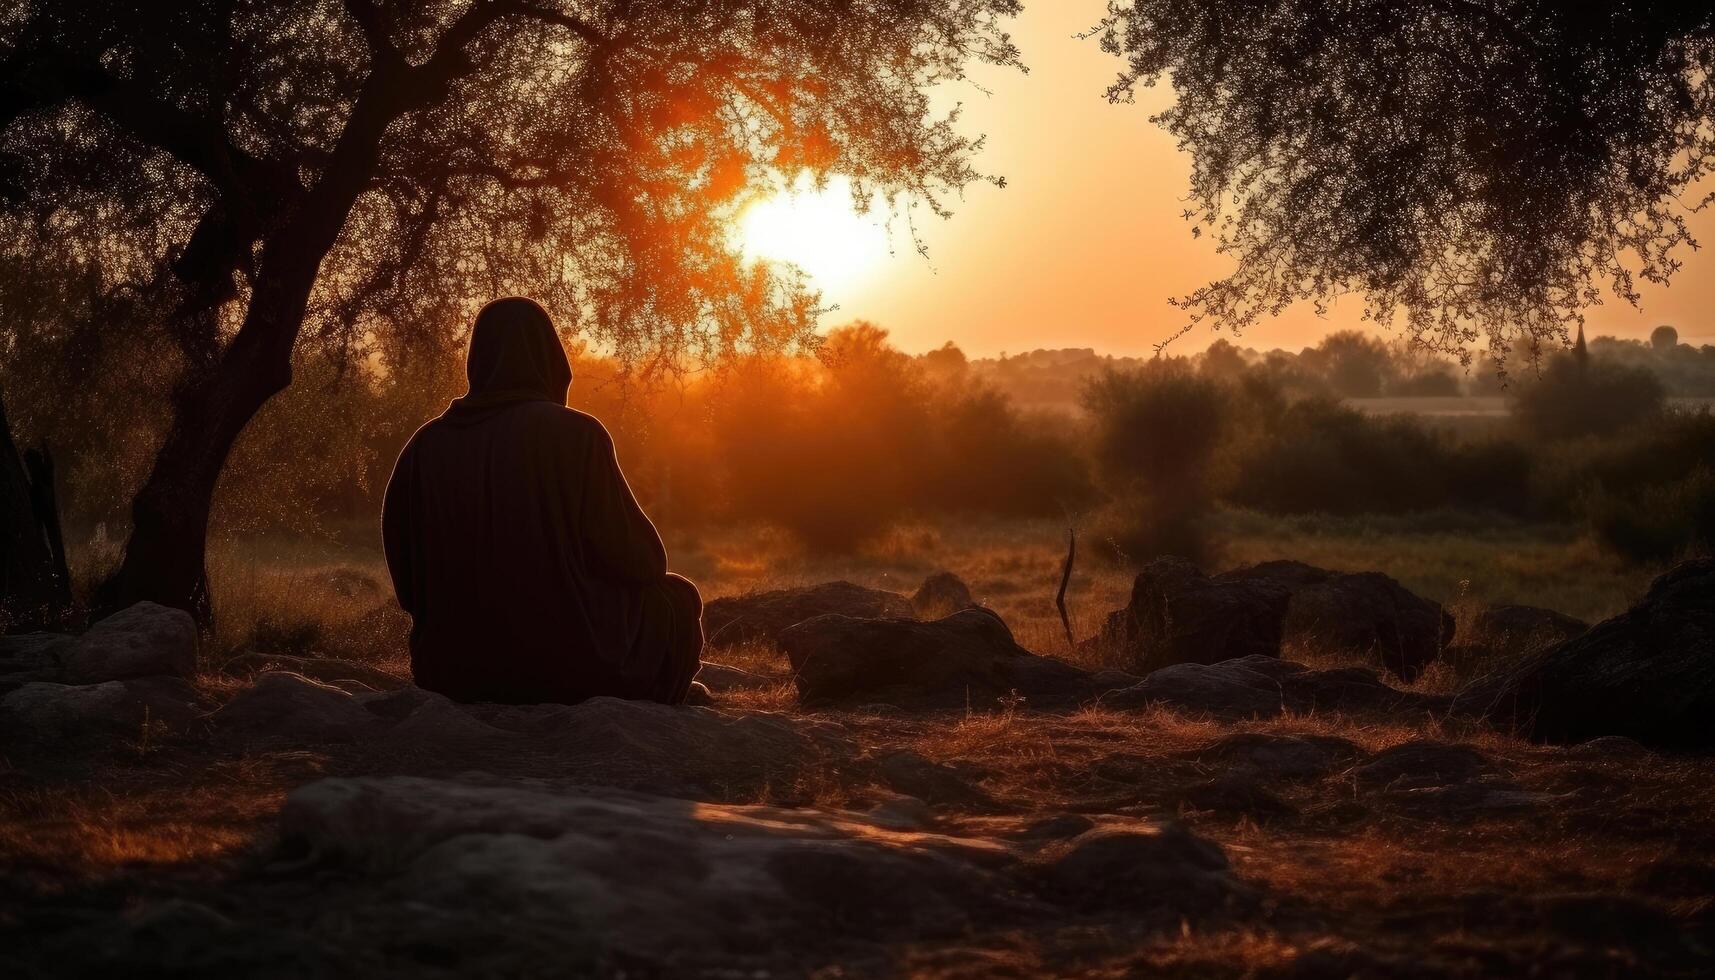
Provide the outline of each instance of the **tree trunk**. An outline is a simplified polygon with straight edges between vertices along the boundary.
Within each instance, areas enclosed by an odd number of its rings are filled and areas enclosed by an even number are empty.
[[[289,346],[284,357],[264,359],[261,352],[240,351],[238,341],[211,371],[181,391],[170,427],[150,473],[132,503],[133,526],[121,567],[98,590],[95,603],[97,614],[105,614],[145,600],[190,611],[205,627],[211,620],[205,567],[206,541],[215,488],[227,458],[240,433],[268,399],[286,386],[290,379]]]
[[[293,228],[266,247],[244,324],[217,362],[185,385],[176,398],[173,420],[147,480],[132,502],[133,525],[121,567],[97,590],[96,612],[107,613],[143,600],[189,610],[205,628],[212,622],[206,573],[206,541],[215,490],[226,461],[240,434],[265,403],[290,383],[292,354],[320,263],[331,244],[331,234],[305,234]],[[326,222],[312,222],[312,231],[319,231]]]
[[[133,502],[133,526],[121,567],[97,590],[97,611],[112,611],[144,599],[190,611],[206,629],[212,621],[205,566],[207,533],[217,481],[236,439],[267,400],[290,384],[292,354],[322,262],[342,229],[354,203],[373,177],[386,127],[434,86],[429,78],[420,83],[412,73],[434,67],[444,73],[457,70],[458,61],[438,52],[423,69],[406,69],[401,61],[377,70],[368,78],[320,179],[293,210],[290,219],[264,241],[245,322],[213,367],[198,372],[176,397],[174,417],[150,475]],[[481,30],[499,8],[475,7],[467,14],[469,30]]]
[[[20,456],[14,442],[3,403],[0,399],[0,626],[5,632],[62,627],[71,612],[70,582],[60,535],[50,459],[45,449]]]

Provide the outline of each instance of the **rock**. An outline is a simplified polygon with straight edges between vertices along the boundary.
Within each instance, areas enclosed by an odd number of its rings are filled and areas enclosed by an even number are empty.
[[[1284,711],[1363,713],[1394,715],[1419,714],[1448,707],[1448,699],[1397,690],[1382,683],[1375,673],[1360,667],[1311,670],[1303,665],[1266,656],[1253,656],[1212,664],[1177,664],[1154,671],[1139,684],[1103,695],[1100,703],[1109,708],[1126,709],[1158,704],[1224,718],[1272,717]]]
[[[697,803],[604,788],[558,793],[541,788],[391,777],[322,780],[292,792],[280,813],[280,833],[285,855],[308,854],[324,865],[383,876],[345,875],[321,887],[317,901],[347,910],[362,933],[395,947],[429,934],[459,954],[459,973],[514,976],[551,959],[558,973],[603,973],[595,966],[619,960],[648,975],[703,975],[698,966],[742,956],[790,955],[797,966],[832,943],[857,938],[903,942],[965,935],[974,922],[1023,910],[1004,874],[1019,859],[1003,844],[888,829],[857,814]],[[504,910],[505,942],[495,934],[497,910]]]
[[[1384,683],[1375,671],[1360,666],[1320,670],[1306,670],[1288,675],[1280,680],[1287,710],[1299,713],[1381,714],[1396,717],[1418,716],[1448,710],[1452,699],[1396,689]]]
[[[1425,741],[1413,741],[1386,749],[1352,770],[1352,776],[1359,788],[1367,790],[1390,789],[1400,790],[1446,786],[1469,781],[1494,772],[1494,767],[1481,753],[1468,746]]]
[[[0,691],[8,690],[21,684],[33,681],[55,681],[61,679],[59,651],[72,639],[64,634],[45,632],[34,632],[0,636]]]
[[[1212,664],[1181,663],[1154,670],[1138,685],[1102,695],[1102,706],[1118,709],[1138,708],[1157,704],[1226,718],[1271,717],[1282,712],[1283,703],[1280,682],[1259,668],[1257,661],[1280,662],[1270,657],[1253,656]]]
[[[929,575],[910,599],[916,618],[926,620],[938,619],[977,605],[966,583],[956,575],[948,571],[942,571]]]
[[[231,676],[245,677],[266,672],[288,672],[336,686],[345,681],[357,681],[369,689],[377,691],[393,690],[409,684],[409,680],[363,663],[331,657],[304,657],[270,653],[250,652],[236,655],[221,665],[221,672]]]
[[[686,697],[683,703],[688,706],[703,707],[712,707],[717,703],[710,689],[703,682],[694,680],[689,686]]]
[[[866,588],[843,580],[806,587],[771,591],[712,599],[704,607],[703,625],[708,647],[717,648],[756,642],[772,642],[788,628],[818,616],[834,614],[858,618],[909,618],[913,616],[911,601],[898,593]]]
[[[1017,694],[1029,708],[1072,705],[1099,693],[1087,672],[1058,660],[1032,654],[1017,645],[1005,623],[992,611],[975,607],[932,622],[897,619],[857,619],[845,616],[824,616],[804,622],[780,634],[778,642],[792,664],[801,701],[807,706],[885,704],[913,708],[965,708],[988,710]]]
[[[1297,562],[1269,562],[1223,574],[1217,582],[1266,583],[1285,590],[1289,596],[1281,635],[1283,642],[1308,646],[1323,654],[1362,658],[1410,682],[1437,657],[1443,644],[1453,637],[1453,620],[1438,604],[1418,597],[1390,577],[1376,572],[1346,573],[1323,570]]]
[[[275,929],[238,924],[205,905],[180,899],[170,899],[125,910],[123,914],[104,917],[96,923],[52,937],[48,942],[49,956],[55,964],[55,975],[85,977],[211,977],[232,976],[282,978],[335,975],[338,962],[323,949],[319,939]]]
[[[189,613],[150,602],[141,602],[106,617],[58,648],[65,679],[74,685],[157,675],[189,676],[196,668],[197,633],[195,623]]]
[[[1019,829],[1014,836],[1022,840],[1063,840],[1077,837],[1095,826],[1094,822],[1086,815],[1071,813],[1063,813],[1035,819]]]
[[[1253,656],[1278,657],[1283,619],[1290,594],[1287,588],[1277,582],[1211,579],[1185,559],[1168,557],[1150,561],[1136,576],[1128,606],[1110,615],[1101,633],[1100,645],[1121,654],[1139,673],[1177,664],[1208,664]]]
[[[1254,774],[1233,772],[1220,775],[1182,790],[1174,798],[1181,811],[1190,810],[1232,817],[1248,817],[1264,823],[1274,819],[1293,815],[1296,811],[1261,785]]]
[[[559,778],[646,791],[662,795],[705,800],[792,796],[810,773],[834,772],[857,754],[843,727],[764,712],[737,715],[704,708],[596,697],[576,705],[458,705],[435,696],[414,710],[442,712],[441,702],[484,726],[479,729],[440,723],[424,724],[419,735],[396,746],[413,754],[407,772],[451,776],[473,770],[494,771],[496,757],[504,757],[506,773]],[[365,705],[372,711],[385,707],[372,701]]]
[[[1111,828],[1092,829],[1071,840],[1058,855],[1043,867],[1041,878],[1045,894],[1053,900],[1087,910],[1124,910],[1141,915],[1156,909],[1176,917],[1216,913],[1240,904],[1247,894],[1229,870],[1227,858],[1219,846],[1176,825],[1147,830]]]
[[[64,741],[93,736],[119,735],[142,739],[145,724],[163,726],[169,731],[182,731],[201,718],[198,693],[183,679],[170,677],[155,677],[86,685],[66,685],[48,682],[30,682],[0,697],[0,727],[24,741]]]
[[[1284,780],[1315,779],[1348,765],[1362,754],[1358,746],[1343,738],[1319,735],[1274,735],[1257,732],[1240,732],[1220,738],[1199,752],[1197,758],[1202,763],[1256,774],[1263,777]]]
[[[1625,736],[1657,749],[1707,749],[1715,746],[1715,646],[1715,558],[1686,561],[1657,578],[1639,604],[1574,638],[1540,652],[1515,668],[1479,680],[1460,693],[1455,709],[1482,714],[1540,741],[1567,744],[1607,735]]]
[[[964,809],[991,810],[996,808],[995,800],[973,785],[957,770],[949,766],[931,761],[913,751],[896,751],[882,758],[877,767],[878,774],[892,790],[920,799],[931,806],[949,806]]]
[[[310,742],[349,742],[378,721],[355,696],[338,688],[293,673],[276,672],[259,675],[251,687],[242,691],[211,716],[216,730],[226,736],[261,741]]]
[[[1477,613],[1460,633],[1461,642],[1479,644],[1495,656],[1505,660],[1513,660],[1580,636],[1589,630],[1589,623],[1552,610],[1524,605],[1500,605],[1486,608]]]
[[[1210,577],[1182,558],[1157,558],[1138,574],[1128,606],[1110,615],[1100,637],[1101,646],[1120,651],[1144,672],[1180,663],[1208,664],[1246,657],[1279,656],[1282,642],[1303,643],[1336,655],[1362,657],[1410,681],[1434,658],[1452,634],[1452,619],[1437,604],[1421,599],[1381,573],[1341,573],[1290,561],[1271,561]]]
[[[934,826],[935,818],[928,804],[922,800],[908,795],[897,795],[877,804],[866,812],[867,817],[879,825],[891,830],[926,830]]]
[[[695,679],[713,693],[741,690],[751,690],[771,687],[780,682],[767,676],[727,665],[703,661]]]

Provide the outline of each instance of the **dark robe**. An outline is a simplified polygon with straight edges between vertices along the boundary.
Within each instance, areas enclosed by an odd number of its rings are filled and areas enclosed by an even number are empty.
[[[386,493],[382,525],[386,554],[399,602],[414,618],[410,644],[414,679],[421,686],[459,700],[515,703],[572,702],[599,695],[683,702],[701,656],[700,600],[692,583],[668,573],[665,550],[657,531],[637,503],[618,465],[611,437],[597,419],[563,405],[571,374],[559,337],[540,307],[490,312],[508,299],[486,307],[474,330],[468,368],[471,392],[416,432],[398,460]]]

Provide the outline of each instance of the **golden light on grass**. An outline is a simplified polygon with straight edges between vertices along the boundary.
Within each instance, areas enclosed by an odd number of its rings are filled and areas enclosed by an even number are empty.
[[[803,182],[789,189],[778,191],[749,204],[739,215],[736,227],[737,243],[746,260],[787,263],[801,268],[818,288],[836,292],[854,284],[873,272],[889,254],[888,239],[882,216],[875,211],[860,215],[854,204],[849,181],[836,177],[820,189]]]

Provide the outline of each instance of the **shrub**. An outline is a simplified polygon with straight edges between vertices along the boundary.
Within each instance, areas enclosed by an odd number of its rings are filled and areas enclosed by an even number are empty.
[[[1123,557],[1137,564],[1164,553],[1200,558],[1209,552],[1205,526],[1214,501],[1211,477],[1217,451],[1227,436],[1233,398],[1230,387],[1192,372],[1182,360],[1157,360],[1135,370],[1105,372],[1087,385],[1082,398],[1093,422],[1092,450],[1102,483],[1114,502],[1104,523],[1106,535]]]
[[[1665,391],[1659,379],[1649,369],[1572,355],[1551,357],[1538,377],[1521,382],[1514,397],[1512,415],[1527,434],[1543,439],[1562,439],[1622,432],[1660,417],[1665,407]]]
[[[1585,503],[1586,518],[1593,535],[1605,548],[1632,561],[1661,563],[1695,555],[1708,554],[1715,549],[1715,470],[1705,463],[1680,480],[1644,488],[1622,496],[1598,487],[1587,495]]]

